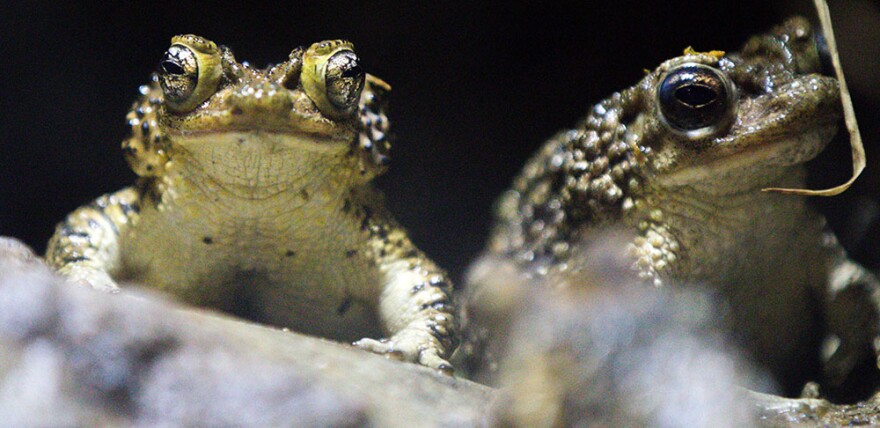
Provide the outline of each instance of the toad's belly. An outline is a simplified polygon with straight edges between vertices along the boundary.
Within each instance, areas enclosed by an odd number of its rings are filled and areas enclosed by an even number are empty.
[[[215,222],[209,214],[196,220],[175,217],[174,212],[143,212],[140,221],[121,240],[122,265],[118,276],[120,280],[146,284],[164,291],[187,303],[216,309],[256,321],[311,334],[347,341],[382,336],[376,312],[380,284],[379,271],[365,256],[365,241],[357,224],[326,214],[322,221],[299,217],[279,221],[277,217],[258,217],[241,220],[228,215]]]

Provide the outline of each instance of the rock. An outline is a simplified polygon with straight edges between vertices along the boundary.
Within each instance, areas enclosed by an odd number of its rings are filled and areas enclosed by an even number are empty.
[[[471,294],[469,321],[482,328],[476,348],[491,358],[471,365],[480,369],[475,375],[483,381],[501,388],[493,407],[491,424],[501,426],[691,426],[829,427],[863,425],[880,426],[880,394],[855,404],[834,404],[818,398],[787,398],[746,389],[773,390],[769,377],[752,366],[725,331],[723,309],[712,296],[696,287],[646,288],[632,276],[624,251],[626,239],[613,232],[587,238],[576,247],[568,271],[543,276],[521,271],[519,266],[503,258],[482,258],[470,272],[471,278],[484,281],[480,294]],[[809,396],[818,396],[818,390],[805,389]]]
[[[343,344],[253,324],[216,313],[181,306],[142,289],[109,295],[68,283],[55,276],[26,246],[10,238],[0,238],[0,403],[1,426],[35,426],[131,425],[136,426],[231,426],[471,426],[484,424],[489,406],[496,394],[492,389],[415,365],[394,361]]]
[[[603,235],[577,246],[566,271],[535,275],[520,270],[505,259],[482,259],[471,274],[484,281],[482,289],[486,296],[476,296],[472,321],[490,327],[485,348],[497,357],[498,370],[484,364],[475,365],[484,369],[478,377],[501,387],[502,395],[494,415],[503,426],[650,426],[727,427],[752,426],[757,422],[756,409],[741,386],[769,389],[722,328],[722,310],[713,296],[693,287],[648,288],[633,275],[618,235]]]
[[[765,427],[828,427],[880,426],[880,392],[867,400],[852,404],[834,404],[822,399],[794,399],[759,393],[749,392],[750,397],[759,409],[759,422],[756,426]]]
[[[717,348],[719,337],[698,327],[705,321],[705,301],[698,296],[685,301],[690,306],[667,312],[681,296],[649,297],[632,288],[622,294],[606,294],[596,287],[574,292],[562,300],[537,296],[525,299],[529,307],[516,307],[501,360],[502,392],[413,364],[397,362],[346,345],[250,323],[208,311],[180,306],[152,293],[135,289],[111,296],[62,281],[51,272],[26,246],[8,237],[0,241],[0,426],[483,426],[494,424],[521,426],[553,420],[570,423],[680,423],[719,426],[758,416],[757,426],[832,426],[880,424],[880,395],[854,405],[836,405],[820,399],[791,399],[745,391],[731,385],[741,379],[729,364],[738,358]],[[584,346],[556,346],[575,343],[567,338],[584,333],[589,318],[613,317],[629,304],[632,326],[647,325],[651,330],[641,335],[642,346],[627,345],[627,328],[608,329],[604,338],[621,346],[609,353]],[[676,372],[649,369],[648,359],[686,361],[702,360],[704,370],[687,363]],[[574,299],[582,292],[592,293],[593,315],[585,316]],[[619,272],[596,272],[596,280],[614,279]],[[638,352],[658,347],[665,351],[650,357]],[[694,340],[688,350],[681,347],[680,339]],[[591,257],[607,261],[608,254]],[[598,364],[604,369],[587,371]],[[534,413],[522,413],[531,405]]]

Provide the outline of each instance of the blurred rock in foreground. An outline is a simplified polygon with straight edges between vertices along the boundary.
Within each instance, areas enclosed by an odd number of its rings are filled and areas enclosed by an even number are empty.
[[[492,360],[474,365],[482,370],[475,376],[501,388],[493,404],[492,425],[517,427],[598,426],[729,427],[801,427],[880,426],[880,393],[861,403],[836,405],[821,399],[796,399],[755,392],[745,389],[773,390],[772,381],[748,362],[724,331],[725,308],[711,295],[693,288],[647,288],[633,278],[620,243],[625,237],[611,233],[589,237],[579,245],[568,271],[545,275],[531,275],[506,259],[486,257],[476,263],[469,276],[481,285],[468,303],[468,321],[480,327],[487,341],[481,345]]]
[[[486,348],[496,357],[497,366],[482,364],[483,372],[477,376],[503,388],[496,417],[505,426],[605,426],[726,427],[753,426],[757,421],[756,408],[742,387],[770,389],[728,337],[723,326],[724,310],[711,295],[691,288],[649,287],[634,277],[624,253],[623,236],[603,234],[580,244],[565,271],[533,276],[505,258],[483,258],[470,273],[473,281],[483,285],[468,308],[471,321],[488,327]]]
[[[705,299],[684,300],[695,306],[681,307],[669,297],[648,297],[631,288],[615,293],[576,286],[556,297],[532,295],[513,317],[512,326],[506,330],[498,381],[506,388],[501,392],[410,364],[397,362],[337,343],[264,327],[204,311],[182,308],[150,294],[107,295],[69,284],[55,277],[27,247],[12,239],[0,238],[0,426],[527,426],[596,425],[719,426],[742,424],[773,427],[880,425],[880,396],[854,405],[834,405],[822,400],[798,400],[747,392],[730,384],[741,379],[740,361],[706,325]],[[614,279],[619,271],[596,269],[596,280]],[[601,267],[609,254],[590,253]],[[521,281],[511,292],[526,292]],[[610,323],[589,324],[600,318]],[[583,305],[589,293],[589,312]]]
[[[149,294],[127,293],[108,295],[65,283],[53,275],[24,245],[12,239],[0,238],[0,418],[1,426],[81,426],[104,425],[163,426],[471,426],[485,424],[485,415],[495,391],[471,382],[449,377],[416,365],[398,362],[341,344],[269,328],[204,311],[184,309]]]

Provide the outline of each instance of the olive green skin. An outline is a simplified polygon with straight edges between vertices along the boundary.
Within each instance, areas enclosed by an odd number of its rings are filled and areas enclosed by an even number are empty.
[[[117,291],[119,281],[153,286],[190,304],[217,309],[260,322],[343,341],[355,341],[358,346],[450,372],[453,368],[445,359],[456,343],[457,333],[450,294],[452,287],[444,272],[416,248],[382,205],[382,197],[370,187],[370,181],[387,168],[388,122],[384,112],[389,85],[361,71],[350,42],[328,41],[293,50],[288,59],[264,71],[236,61],[229,49],[197,36],[176,36],[151,84],[140,87],[140,97],[126,117],[133,133],[122,145],[128,161],[141,179],[133,186],[105,196],[69,215],[48,244],[47,259],[61,274],[99,289]]]

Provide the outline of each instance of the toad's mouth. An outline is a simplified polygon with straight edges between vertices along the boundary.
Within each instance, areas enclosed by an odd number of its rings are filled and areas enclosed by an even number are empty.
[[[252,131],[196,132],[180,133],[171,137],[171,172],[179,174],[185,181],[205,190],[219,192],[218,196],[226,194],[243,199],[254,200],[266,199],[288,192],[298,192],[305,188],[321,189],[330,186],[341,186],[340,182],[353,173],[354,168],[347,164],[351,162],[350,141],[324,136],[258,131]]]
[[[804,163],[816,157],[834,137],[842,115],[837,80],[823,76],[810,75],[781,86],[775,93],[762,95],[745,100],[740,106],[736,120],[727,134],[712,140],[710,144],[688,154],[680,167],[663,176],[661,182],[667,185],[686,185],[715,178],[728,179],[735,177],[748,177],[750,182],[757,186],[767,185],[761,181],[761,174],[772,177],[768,172]]]
[[[322,150],[321,146],[327,146],[337,144],[350,144],[354,137],[354,132],[332,135],[316,130],[311,131],[291,126],[279,125],[272,126],[266,123],[253,123],[248,122],[237,124],[227,124],[222,127],[206,129],[197,128],[182,130],[172,128],[166,129],[166,133],[175,144],[186,146],[192,146],[198,144],[207,144],[222,143],[230,139],[234,139],[240,142],[247,140],[254,143],[273,146],[281,144],[297,148]]]

